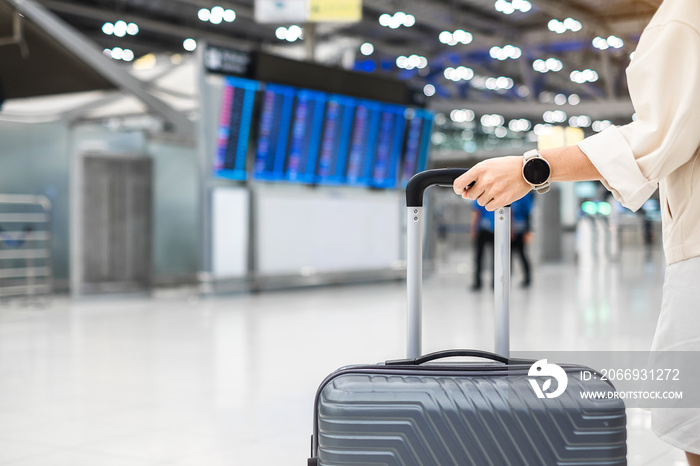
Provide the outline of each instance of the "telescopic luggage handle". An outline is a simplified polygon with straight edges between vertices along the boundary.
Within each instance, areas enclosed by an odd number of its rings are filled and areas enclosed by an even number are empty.
[[[451,186],[456,179],[468,170],[463,168],[447,168],[419,172],[411,178],[406,187],[407,225],[407,358],[414,359],[421,356],[422,320],[422,283],[423,199],[425,190],[432,186]],[[508,316],[510,284],[510,206],[500,208],[495,212],[494,275],[495,311],[495,352],[507,358],[509,354],[509,320]]]

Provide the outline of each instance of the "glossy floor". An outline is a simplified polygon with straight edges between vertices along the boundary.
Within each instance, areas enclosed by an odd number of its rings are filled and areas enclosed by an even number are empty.
[[[313,395],[324,375],[341,366],[404,356],[405,302],[403,283],[389,283],[204,299],[184,290],[157,293],[154,298],[71,300],[56,297],[46,309],[11,306],[0,307],[0,465],[39,466],[244,465],[302,465],[308,456]],[[658,313],[664,266],[659,253],[649,259],[641,252],[629,251],[617,263],[583,262],[536,266],[533,287],[524,290],[514,286],[512,300],[512,348],[525,350],[648,349]],[[468,292],[468,269],[456,262],[425,280],[424,350],[428,351],[453,347],[492,348],[491,291]],[[629,410],[629,465],[685,465],[682,453],[664,444],[651,433],[647,411]]]

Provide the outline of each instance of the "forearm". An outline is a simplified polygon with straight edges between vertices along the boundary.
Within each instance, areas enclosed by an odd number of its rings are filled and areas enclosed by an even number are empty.
[[[530,191],[531,187],[525,180],[522,174],[523,166],[523,156],[506,156],[489,159],[479,163],[455,180],[453,186],[455,193],[467,199],[476,200],[478,204],[491,211],[520,199]],[[575,181],[602,180],[602,176],[584,153],[576,145],[562,148],[545,150],[540,151],[541,155],[550,165],[551,170],[550,181]]]
[[[540,152],[550,165],[551,171],[551,181],[578,181],[601,180],[602,177],[596,168],[589,159],[580,149],[577,145],[573,145],[561,148],[541,150]]]

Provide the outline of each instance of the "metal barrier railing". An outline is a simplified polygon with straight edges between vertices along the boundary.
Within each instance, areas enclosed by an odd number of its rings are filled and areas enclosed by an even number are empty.
[[[52,263],[51,204],[47,197],[31,195],[0,195],[0,300],[23,299],[30,301],[49,296],[52,292]]]

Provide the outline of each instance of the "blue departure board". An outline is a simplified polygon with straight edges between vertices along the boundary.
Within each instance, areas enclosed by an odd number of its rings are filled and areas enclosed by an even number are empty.
[[[433,120],[433,115],[428,111],[347,96],[227,76],[224,81],[217,136],[214,169],[215,176],[243,181],[250,175],[259,180],[314,184],[343,185],[389,189],[404,185],[412,175],[426,168]],[[256,116],[257,137],[250,143],[253,116]],[[246,164],[251,145],[254,152],[251,166]]]
[[[272,180],[283,180],[288,141],[292,117],[292,113],[295,96],[295,88],[271,84],[267,84],[263,93],[262,102],[262,109],[260,117],[258,139],[253,176],[257,179]]]
[[[405,151],[401,178],[403,187],[408,181],[415,174],[426,169],[433,121],[433,114],[427,110],[419,109],[410,109],[405,113],[409,115]]]
[[[296,99],[291,137],[285,170],[285,180],[310,183],[315,182],[316,174],[316,167],[320,146],[321,132],[327,95],[321,92],[299,89],[296,93]]]
[[[372,168],[370,186],[378,188],[396,188],[405,124],[405,108],[400,106],[392,105],[384,105],[381,114],[378,128],[379,129]]]
[[[345,182],[345,168],[353,120],[353,116],[357,99],[344,96],[328,95],[323,123],[321,144],[317,170],[317,182],[323,184],[341,184]]]
[[[247,175],[246,166],[247,153],[256,92],[260,86],[258,82],[245,79],[228,77],[224,81],[221,108],[217,130],[216,152],[214,162],[214,171],[216,176],[239,180],[245,180]]]
[[[381,114],[381,104],[377,102],[365,101],[359,101],[355,108],[350,144],[346,173],[346,183],[352,185],[370,185],[372,170],[372,165],[376,148],[377,138],[379,130],[379,121]]]

